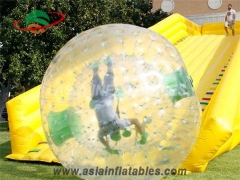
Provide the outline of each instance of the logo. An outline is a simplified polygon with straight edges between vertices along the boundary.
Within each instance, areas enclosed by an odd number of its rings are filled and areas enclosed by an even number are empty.
[[[22,19],[14,21],[13,25],[15,29],[24,31],[28,31],[34,34],[40,34],[45,32],[47,28],[53,27],[54,26],[60,23],[65,19],[65,15],[63,13],[59,12],[49,12],[47,13],[41,10],[34,10],[26,16],[25,21],[25,23],[26,27],[19,27],[18,24]],[[53,16],[55,20],[56,16],[58,19],[55,21],[51,22],[51,19],[53,19]],[[51,16],[52,18],[50,18]]]

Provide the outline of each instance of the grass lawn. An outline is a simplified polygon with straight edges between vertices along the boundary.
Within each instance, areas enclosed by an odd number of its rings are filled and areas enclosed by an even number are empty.
[[[80,179],[74,176],[54,175],[54,168],[60,168],[63,166],[56,164],[50,164],[35,162],[37,163],[31,162],[25,162],[11,161],[5,158],[5,156],[11,153],[10,141],[9,132],[7,129],[7,123],[0,123],[0,179],[5,180],[40,180],[44,179],[49,180],[63,180]],[[224,154],[210,162],[205,172],[201,173],[195,173],[184,176],[169,176],[163,179],[166,180],[224,180],[240,180],[240,145],[233,150],[229,152]]]

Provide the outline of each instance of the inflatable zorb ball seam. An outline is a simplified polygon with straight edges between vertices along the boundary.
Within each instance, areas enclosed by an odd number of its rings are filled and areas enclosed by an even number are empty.
[[[177,49],[162,36],[147,29],[131,25],[119,24],[110,24],[94,28],[77,35],[62,47],[51,62],[43,78],[41,90],[41,111],[43,128],[52,151],[65,168],[74,168],[79,170],[78,177],[89,179],[159,179],[165,175],[164,170],[178,167],[185,159],[195,143],[199,131],[201,116],[201,109],[182,59]],[[148,169],[152,169],[150,174]]]

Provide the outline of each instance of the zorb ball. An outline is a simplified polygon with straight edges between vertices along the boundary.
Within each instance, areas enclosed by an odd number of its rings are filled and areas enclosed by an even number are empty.
[[[188,74],[182,59],[177,49],[162,36],[150,30],[132,25],[118,24],[110,24],[97,27],[84,32],[74,37],[61,48],[50,64],[43,78],[41,90],[41,106],[42,124],[51,150],[65,168],[76,171],[80,178],[91,179],[159,179],[166,175],[166,170],[177,168],[185,159],[191,150],[198,136],[201,117],[201,110],[192,85],[191,79]]]

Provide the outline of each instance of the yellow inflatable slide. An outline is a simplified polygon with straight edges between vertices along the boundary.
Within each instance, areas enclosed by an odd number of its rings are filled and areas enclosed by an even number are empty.
[[[174,14],[151,27],[149,29],[162,35],[175,45],[179,51],[193,80],[193,84],[197,95],[203,110],[203,115],[200,132],[199,136],[194,147],[184,162],[182,163],[181,168],[185,168],[189,171],[194,172],[204,171],[209,161],[223,153],[229,151],[235,147],[240,143],[240,83],[238,83],[240,78],[240,70],[239,72],[240,63],[239,59],[240,55],[240,22],[236,22],[235,36],[224,36],[225,32],[223,28],[223,23],[210,23],[200,26],[192,22],[179,14]],[[40,86],[38,86],[18,96],[7,102],[7,109],[9,116],[9,123],[11,140],[12,152],[7,158],[17,160],[39,161],[50,162],[58,162],[57,158],[53,155],[48,145],[41,125],[40,106],[39,102],[40,90]]]

